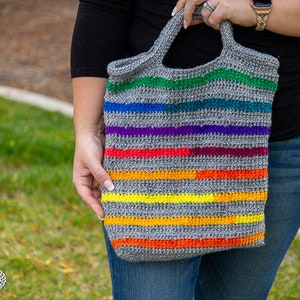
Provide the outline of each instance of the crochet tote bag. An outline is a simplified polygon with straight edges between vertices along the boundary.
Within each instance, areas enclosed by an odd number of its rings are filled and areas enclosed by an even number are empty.
[[[264,208],[267,197],[268,179],[268,139],[270,131],[272,101],[277,88],[279,63],[276,58],[244,47],[234,41],[231,23],[223,21],[220,29],[223,46],[220,56],[203,65],[188,69],[172,69],[163,65],[163,59],[174,39],[182,27],[183,13],[181,12],[169,21],[149,51],[133,57],[111,62],[108,67],[109,78],[104,102],[104,116],[106,127],[106,143],[104,166],[109,173],[115,185],[114,192],[103,190],[102,201],[105,213],[104,225],[113,248],[120,258],[132,261],[154,261],[180,259],[233,248],[260,246],[264,244]]]

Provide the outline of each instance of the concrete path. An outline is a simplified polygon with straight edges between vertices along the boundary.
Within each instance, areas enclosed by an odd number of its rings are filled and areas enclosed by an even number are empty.
[[[73,116],[73,108],[72,104],[53,98],[49,97],[39,94],[15,88],[4,86],[0,86],[0,95],[6,98],[11,100],[36,106],[47,110],[60,112],[68,116]]]

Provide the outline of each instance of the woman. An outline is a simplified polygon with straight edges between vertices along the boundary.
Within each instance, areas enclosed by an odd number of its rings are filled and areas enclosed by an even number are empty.
[[[272,129],[269,146],[269,195],[265,211],[266,231],[265,246],[257,248],[233,250],[187,259],[164,262],[147,262],[135,263],[122,260],[116,256],[108,240],[106,240],[111,271],[114,299],[160,299],[164,300],[173,299],[183,300],[200,299],[266,299],[280,264],[300,225],[300,135],[300,2],[296,0],[289,1],[289,5],[279,0],[273,0],[271,9],[261,24],[258,14],[249,0],[208,0],[201,11],[202,20],[194,20],[193,15],[197,6],[206,1],[200,0],[181,0],[177,2],[170,0],[146,0],[125,1],[81,0],[79,6],[72,43],[72,64],[71,68],[74,97],[74,120],[76,135],[73,181],[79,195],[102,220],[105,216],[101,204],[100,186],[110,190],[114,189],[113,183],[101,165],[103,156],[105,139],[102,113],[107,74],[106,67],[110,61],[143,52],[149,49],[170,17],[184,7],[184,29],[179,35],[165,59],[164,63],[171,67],[189,68],[210,61],[220,53],[222,47],[218,30],[221,21],[226,19],[234,23],[234,36],[236,41],[250,48],[278,57],[280,62],[279,78],[279,88],[275,97],[272,115]]]

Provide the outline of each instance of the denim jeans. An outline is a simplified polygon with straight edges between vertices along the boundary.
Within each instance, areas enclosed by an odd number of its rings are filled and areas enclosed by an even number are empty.
[[[300,226],[300,136],[286,141],[269,143],[269,194],[265,209],[266,234],[265,239],[265,246],[255,248],[230,250],[186,259],[163,262],[129,262],[118,258],[112,248],[105,233],[111,274],[114,300],[217,300],[246,299],[261,300],[266,299],[280,264],[284,257]]]

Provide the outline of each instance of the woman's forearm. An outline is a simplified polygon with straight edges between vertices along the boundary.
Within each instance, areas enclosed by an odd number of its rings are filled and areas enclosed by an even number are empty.
[[[291,0],[287,1],[277,0],[272,0],[272,10],[270,14],[266,29],[279,34],[297,37],[300,37],[300,0]]]
[[[74,124],[76,136],[76,141],[73,168],[73,183],[79,195],[91,208],[100,218],[104,218],[104,213],[101,203],[101,193],[100,188],[103,187],[109,190],[113,190],[113,184],[109,176],[102,165],[104,150],[104,133],[103,106],[106,83],[106,78],[84,77],[72,79],[74,104]]]
[[[88,77],[80,77],[72,79],[73,93],[74,117],[74,124],[76,135],[89,133],[96,134],[103,133],[103,120],[102,115],[105,90],[107,80],[106,78]]]

